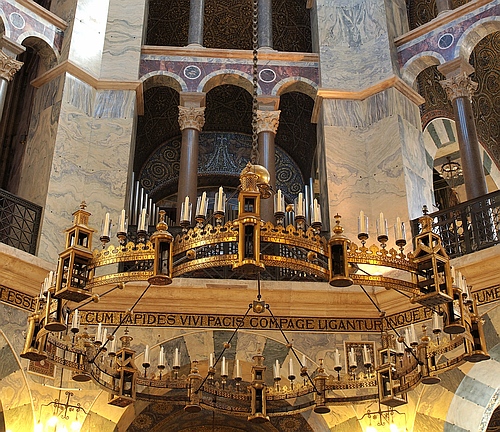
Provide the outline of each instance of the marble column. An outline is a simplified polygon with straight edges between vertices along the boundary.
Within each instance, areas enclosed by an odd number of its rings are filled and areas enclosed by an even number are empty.
[[[440,14],[448,12],[452,10],[451,0],[436,0],[436,4],[438,15],[439,16]]]
[[[204,12],[205,0],[190,0],[190,14],[189,25],[188,44],[191,45],[203,46],[203,34],[204,16]]]
[[[484,171],[481,157],[481,153],[472,107],[471,98],[477,88],[478,84],[472,81],[469,76],[473,69],[468,63],[462,60],[455,60],[437,67],[446,76],[446,80],[440,82],[453,106],[455,117],[458,141],[467,199],[470,200],[484,195],[488,193]]]
[[[187,195],[194,208],[196,204],[197,192],[198,159],[199,141],[199,134],[205,122],[204,111],[205,93],[181,93],[181,104],[179,107],[179,123],[182,135],[178,188],[177,209],[177,223],[180,223],[180,216],[181,206]]]
[[[13,78],[17,71],[22,67],[23,63],[9,56],[0,50],[0,121],[2,116],[6,97],[7,92],[8,84]]]
[[[270,184],[275,192],[276,188],[275,148],[275,137],[279,123],[280,111],[274,111],[257,110],[257,128],[260,160],[260,164],[264,166],[269,171],[270,177]],[[265,221],[274,221],[274,199],[270,198],[261,202],[261,218]]]
[[[272,0],[259,0],[258,5],[258,40],[259,48],[266,48],[271,49],[273,48],[272,27]]]

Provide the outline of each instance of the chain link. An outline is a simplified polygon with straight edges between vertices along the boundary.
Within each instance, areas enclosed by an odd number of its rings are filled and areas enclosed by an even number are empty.
[[[257,118],[258,102],[257,98],[258,82],[258,0],[253,0],[252,19],[252,32],[253,54],[252,76],[253,78],[252,111],[252,144],[251,157],[250,159],[252,164],[258,164],[259,158],[257,124]]]

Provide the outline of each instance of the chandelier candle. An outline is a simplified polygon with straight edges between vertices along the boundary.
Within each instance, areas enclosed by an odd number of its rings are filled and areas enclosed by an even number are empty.
[[[122,209],[121,214],[119,220],[119,232],[122,233],[126,233],[126,222],[125,224],[126,218],[126,214],[124,209]]]

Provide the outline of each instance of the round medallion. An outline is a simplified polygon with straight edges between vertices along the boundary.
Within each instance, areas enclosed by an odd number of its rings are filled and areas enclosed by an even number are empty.
[[[451,34],[448,33],[443,35],[439,38],[438,43],[439,48],[443,49],[447,49],[448,48],[453,44],[454,40],[454,36]]]
[[[276,74],[272,69],[266,68],[264,69],[262,69],[259,73],[259,78],[262,82],[269,83],[273,82],[276,78]]]
[[[194,65],[188,65],[184,70],[184,76],[188,79],[196,79],[200,77],[201,73],[201,71],[199,67]]]
[[[25,20],[23,17],[23,16],[16,12],[14,12],[9,15],[9,19],[13,26],[18,29],[23,29],[25,26]]]

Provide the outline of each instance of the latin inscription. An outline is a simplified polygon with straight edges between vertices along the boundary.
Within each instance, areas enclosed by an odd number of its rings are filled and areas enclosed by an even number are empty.
[[[81,324],[86,325],[95,325],[99,323],[110,325],[146,326],[233,329],[239,327],[245,329],[267,330],[301,331],[340,332],[380,332],[382,323],[378,318],[369,319],[357,318],[337,318],[333,317],[321,318],[271,317],[263,315],[245,316],[231,315],[186,314],[149,312],[128,314],[122,312],[81,311]],[[389,327],[397,328],[430,319],[433,311],[426,307],[418,307],[401,313],[387,316]],[[0,285],[0,302],[29,311],[34,311],[37,298],[16,290]],[[479,305],[487,304],[500,300],[500,284],[474,292],[473,295]]]

